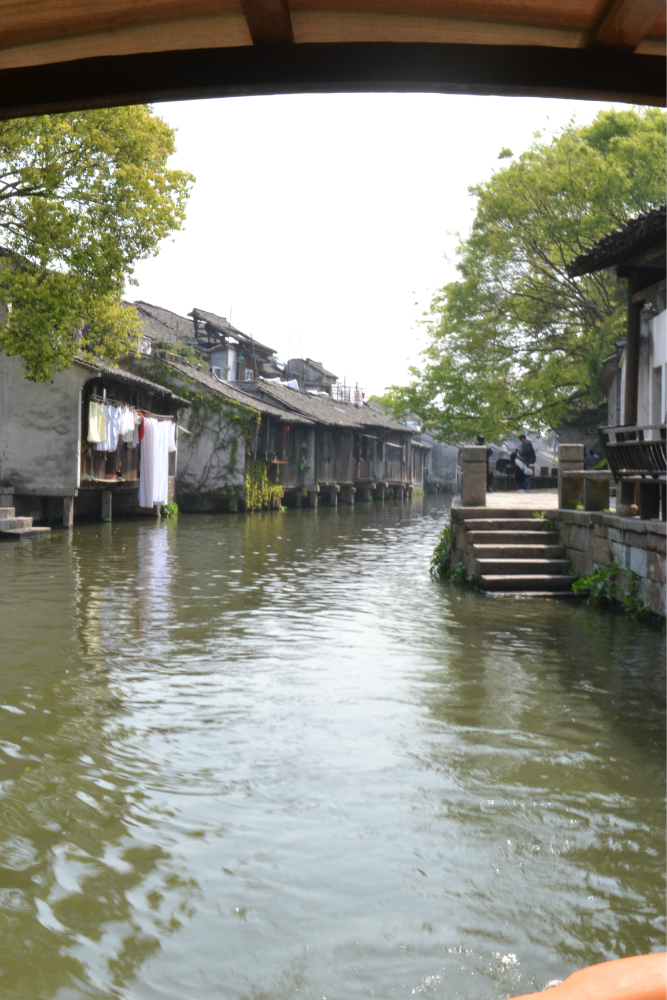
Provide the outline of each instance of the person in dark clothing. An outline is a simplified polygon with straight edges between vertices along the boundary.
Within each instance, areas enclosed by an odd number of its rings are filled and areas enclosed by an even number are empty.
[[[486,468],[487,492],[493,492],[493,488],[495,477],[489,466],[490,459],[493,453],[493,449],[487,446],[486,451]],[[482,446],[486,445],[486,439],[484,435],[478,434],[476,440],[477,446]]]
[[[519,439],[521,445],[518,452],[518,459],[523,462],[526,466],[534,467],[536,460],[536,454],[532,442],[527,438],[525,434],[520,434]],[[519,489],[530,490],[530,474],[524,474],[524,485]]]
[[[526,464],[532,466],[536,463],[536,454],[532,442],[523,434],[519,435],[519,440],[521,443],[518,453],[518,457]]]
[[[505,471],[507,475],[514,475],[514,476],[518,491],[525,491],[525,483],[526,477],[522,469],[516,464],[517,462],[518,455],[517,451],[512,451],[507,465]]]

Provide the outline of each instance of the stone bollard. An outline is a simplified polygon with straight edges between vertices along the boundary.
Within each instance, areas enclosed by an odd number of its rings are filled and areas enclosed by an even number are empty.
[[[486,487],[487,483],[486,462],[486,445],[481,446],[464,446],[463,453],[462,505],[466,507],[471,506],[486,506]]]
[[[558,507],[562,509],[573,503],[583,503],[583,479],[571,478],[562,479],[561,472],[583,471],[585,450],[583,444],[560,444],[558,450]]]

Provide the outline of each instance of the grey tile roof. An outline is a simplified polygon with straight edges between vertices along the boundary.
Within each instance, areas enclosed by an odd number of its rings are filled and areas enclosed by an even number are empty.
[[[105,374],[119,381],[139,386],[155,394],[169,399],[179,406],[190,407],[190,402],[186,399],[181,397],[166,387],[128,371],[119,368],[101,359],[93,359],[75,358],[75,364],[101,374]]]
[[[192,320],[158,306],[140,300],[133,303],[126,302],[125,305],[135,307],[145,328],[145,336],[152,341],[163,341],[167,343],[184,342],[190,344],[195,344],[194,327]]]
[[[315,370],[325,377],[330,378],[337,379],[337,376],[325,369],[323,365],[319,362],[317,362],[310,358],[292,358],[287,363],[287,369],[292,370],[292,365],[307,365]]]
[[[663,205],[658,208],[641,213],[622,226],[605,235],[588,250],[576,257],[566,269],[571,277],[581,276],[622,263],[660,242],[664,243],[666,232],[666,207]]]
[[[267,416],[283,421],[286,417],[286,410],[273,405],[239,390],[228,383],[220,381],[213,376],[194,367],[184,362],[178,362],[171,359],[161,362],[178,374],[194,381],[209,390],[229,400],[254,409]],[[310,425],[314,422],[306,416],[296,415],[296,419],[290,414],[291,422],[301,425]]]
[[[394,420],[380,409],[375,407],[371,408],[365,405],[361,407],[336,401],[326,394],[313,394],[292,389],[282,385],[261,380],[255,383],[249,383],[246,392],[254,398],[259,394],[260,398],[312,418],[316,422],[331,426],[337,426],[361,430],[371,428],[381,428],[409,433],[410,429]]]

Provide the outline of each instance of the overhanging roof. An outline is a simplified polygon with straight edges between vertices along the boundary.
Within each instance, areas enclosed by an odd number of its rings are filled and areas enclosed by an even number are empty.
[[[0,117],[136,102],[252,94],[351,91],[424,91],[450,93],[556,96],[664,104],[665,22],[664,0],[186,0],[0,0]]]
[[[611,267],[633,262],[638,258],[644,258],[653,247],[657,251],[640,262],[651,268],[664,268],[666,229],[666,205],[641,213],[629,220],[622,226],[607,234],[588,250],[578,256],[566,269],[571,277],[581,276],[599,271]]]

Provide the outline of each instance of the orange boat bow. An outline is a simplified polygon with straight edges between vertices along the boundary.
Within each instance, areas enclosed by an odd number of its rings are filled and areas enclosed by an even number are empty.
[[[514,998],[514,1000],[576,1000],[667,1000],[667,962],[665,953],[653,954],[616,960],[588,967],[572,974],[561,984],[545,992],[533,993]]]

